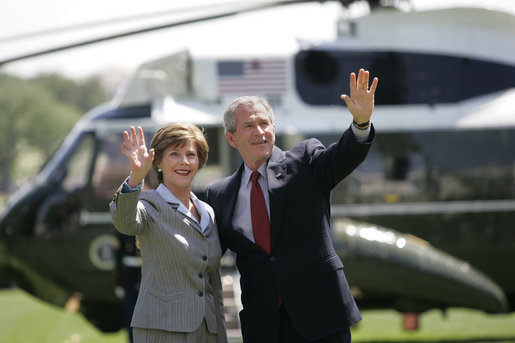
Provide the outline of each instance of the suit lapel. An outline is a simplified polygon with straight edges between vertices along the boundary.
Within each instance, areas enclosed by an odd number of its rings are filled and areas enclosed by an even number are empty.
[[[178,211],[175,213],[182,218],[184,219],[182,220],[190,226],[197,230],[200,234],[205,235],[205,232],[202,232],[202,228],[200,226],[196,221],[184,214]],[[207,231],[207,228],[206,229]]]
[[[285,189],[284,185],[285,183],[287,170],[285,162],[286,156],[284,152],[275,146],[274,150],[267,166],[267,176],[270,205],[271,239],[271,249],[273,253],[279,232],[283,214]]]
[[[235,208],[243,170],[243,164],[231,177],[227,186],[227,189],[223,192],[220,200],[220,204],[223,204],[221,209],[223,212],[222,221],[223,219],[222,226],[224,228],[232,228],[232,219],[234,212]]]
[[[196,221],[195,221],[186,215],[178,211],[179,204],[174,202],[169,201],[163,198],[159,192],[155,191],[155,201],[161,202],[161,208],[166,209],[170,208],[173,214],[178,217],[187,225],[191,227],[197,231],[202,235],[207,235],[210,224],[203,233],[201,227]],[[166,210],[164,213],[168,213]]]

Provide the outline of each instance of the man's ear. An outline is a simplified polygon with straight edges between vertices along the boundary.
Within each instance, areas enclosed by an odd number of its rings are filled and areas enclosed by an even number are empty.
[[[237,148],[236,142],[234,137],[232,133],[228,132],[225,132],[225,135],[228,142],[232,147]]]

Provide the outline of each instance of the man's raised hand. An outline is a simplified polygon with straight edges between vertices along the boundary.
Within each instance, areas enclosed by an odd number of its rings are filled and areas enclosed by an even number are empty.
[[[374,96],[376,88],[378,84],[378,77],[374,78],[369,89],[369,71],[360,68],[357,79],[355,73],[350,73],[350,96],[342,94],[340,99],[344,100],[349,110],[353,116],[355,122],[359,124],[364,123],[370,120],[374,107]]]

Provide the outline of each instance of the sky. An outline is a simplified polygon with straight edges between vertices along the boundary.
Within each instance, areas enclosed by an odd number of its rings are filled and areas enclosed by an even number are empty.
[[[274,11],[261,11],[250,14],[244,14],[226,19],[221,19],[124,38],[73,49],[65,52],[54,53],[41,57],[31,58],[22,62],[11,63],[4,68],[9,72],[28,76],[40,71],[54,69],[75,77],[86,76],[94,72],[121,69],[130,69],[145,61],[183,49],[193,47],[220,52],[230,49],[265,49],[286,48],[293,36],[311,38],[335,36],[334,22],[339,14],[339,5],[334,3],[329,5],[311,4],[295,11],[296,15],[292,18],[290,6]],[[111,0],[66,1],[60,0],[53,0],[42,2],[29,0],[21,7],[18,0],[1,0],[0,5],[0,58],[11,57],[23,53],[45,48],[63,42],[80,40],[102,34],[123,30],[128,25],[103,25],[94,30],[70,30],[68,34],[40,36],[35,39],[22,39],[2,41],[3,37],[10,37],[57,27],[67,27],[81,23],[104,21],[114,18],[120,18],[148,13],[167,12],[174,9],[180,14],[154,18],[152,24],[183,17],[179,10],[207,3],[206,7],[210,10],[216,1],[190,1],[147,0],[142,2]],[[305,23],[311,15],[330,19],[308,28]],[[131,27],[138,27],[148,25],[146,21],[127,24]],[[284,24],[288,16],[288,25]],[[34,7],[27,6],[32,2]]]
[[[261,53],[292,50],[296,39],[311,40],[330,40],[336,36],[336,20],[342,13],[342,7],[336,2],[327,2],[285,6],[269,10],[262,10],[221,19],[163,30],[95,44],[6,64],[0,71],[23,77],[31,77],[43,72],[58,72],[72,78],[80,79],[95,74],[125,74],[131,72],[141,63],[187,48],[223,55],[232,51],[247,51],[251,53]],[[221,4],[259,3],[259,1],[183,0],[147,0],[143,1],[125,0],[45,0],[1,0],[0,5],[0,60],[56,46],[69,42],[75,42],[110,33],[187,18],[191,15],[210,13],[223,8]],[[477,6],[510,11],[515,14],[515,0],[410,0],[403,3],[417,10],[456,6]],[[97,22],[96,28],[80,29],[76,26]],[[47,30],[69,28],[64,32],[43,35]],[[130,18],[145,15],[143,19],[120,22],[119,18]],[[365,10],[362,5],[357,4],[352,11]],[[158,17],[155,13],[164,13]]]

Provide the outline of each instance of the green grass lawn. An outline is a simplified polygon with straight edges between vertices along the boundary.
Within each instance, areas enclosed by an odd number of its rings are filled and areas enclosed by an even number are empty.
[[[66,312],[61,308],[51,305],[33,297],[20,290],[15,289],[11,290],[0,290],[0,343],[106,343],[124,343],[128,342],[125,330],[112,334],[104,334],[91,325],[82,315],[75,313],[71,314]]]
[[[461,309],[453,309],[444,314],[439,311],[430,311],[421,315],[419,321],[419,331],[403,331],[402,326],[402,316],[396,312],[388,310],[374,311],[363,311],[363,321],[356,326],[352,328],[353,342],[475,342],[494,342],[498,343],[515,342],[515,313],[502,315],[489,315],[476,311]],[[99,331],[94,327],[81,315],[77,313],[70,314],[59,308],[41,301],[17,289],[5,289],[0,291],[0,343],[127,343],[127,336],[124,330],[116,333],[106,334]]]
[[[353,342],[456,342],[515,342],[515,313],[498,315],[488,314],[478,311],[463,309],[451,309],[444,313],[438,310],[434,310],[423,313],[419,318],[419,329],[415,331],[404,331],[402,323],[402,315],[394,311],[363,311],[363,320],[352,329]]]

